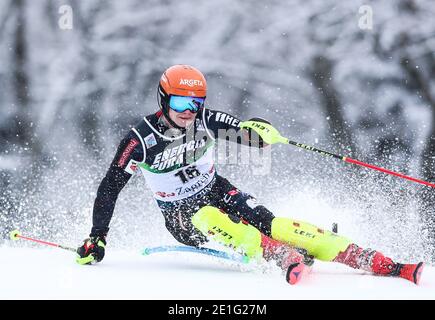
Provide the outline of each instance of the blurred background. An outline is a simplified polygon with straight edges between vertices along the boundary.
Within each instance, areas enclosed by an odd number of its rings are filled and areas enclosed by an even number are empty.
[[[258,116],[269,119],[285,137],[429,181],[435,182],[435,8],[433,0],[340,1],[336,0],[207,1],[139,0],[108,1],[0,0],[0,243],[8,244],[8,231],[17,228],[29,235],[76,246],[90,232],[93,203],[98,185],[110,164],[120,139],[144,116],[157,111],[156,90],[161,73],[172,64],[191,64],[204,72],[208,82],[207,107],[231,113],[242,119]],[[242,189],[255,195],[278,215],[299,218],[328,228],[337,221],[340,231],[363,245],[375,247],[397,258],[435,260],[434,189],[347,164],[288,146],[274,146],[272,171],[262,177],[238,165],[218,165],[218,171]],[[133,178],[119,197],[108,240],[111,246],[127,247],[173,242],[164,226],[163,220],[142,178]]]

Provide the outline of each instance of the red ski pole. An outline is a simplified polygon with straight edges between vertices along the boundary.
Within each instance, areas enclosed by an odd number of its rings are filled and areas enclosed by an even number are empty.
[[[430,187],[435,188],[435,184],[399,173],[383,168],[373,165],[357,160],[347,157],[335,154],[315,148],[304,144],[295,142],[288,139],[288,143],[295,146],[311,151],[319,153],[325,156],[332,157],[339,159],[343,161],[376,170],[405,179],[425,185]]]
[[[50,246],[55,247],[66,250],[76,252],[76,248],[73,248],[49,242],[36,239],[24,236],[21,235],[18,230],[13,230],[15,231],[10,232],[10,238],[15,241],[19,239],[27,240],[41,244]]]
[[[266,123],[254,121],[247,121],[240,123],[240,128],[245,128],[252,129],[258,133],[264,141],[265,143],[270,144],[280,143],[293,145],[306,150],[315,152],[328,157],[331,157],[350,163],[376,170],[405,179],[422,184],[430,187],[435,188],[435,183],[432,183],[418,179],[399,173],[386,169],[357,160],[347,157],[335,154],[327,151],[321,150],[305,144],[292,141],[284,137],[271,125]]]

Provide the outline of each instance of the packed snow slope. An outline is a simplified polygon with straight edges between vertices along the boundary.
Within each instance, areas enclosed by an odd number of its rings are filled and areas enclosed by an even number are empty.
[[[292,286],[286,283],[280,271],[273,265],[260,266],[255,264],[243,266],[217,258],[193,253],[156,253],[145,257],[138,252],[128,252],[109,249],[102,263],[90,266],[81,266],[75,263],[75,254],[55,248],[51,249],[9,247],[3,246],[0,250],[0,299],[231,299],[423,299],[435,299],[435,267],[426,266],[419,286],[403,279],[376,276],[341,265],[316,261],[310,274],[306,275],[297,285]]]

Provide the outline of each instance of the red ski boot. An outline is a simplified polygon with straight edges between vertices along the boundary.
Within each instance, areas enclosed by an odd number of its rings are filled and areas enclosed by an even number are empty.
[[[415,284],[419,284],[421,273],[424,267],[423,262],[416,264],[404,264],[396,263],[391,259],[385,256],[381,253],[374,250],[361,248],[355,244],[351,244],[345,251],[340,253],[333,261],[345,264],[353,268],[372,272],[376,274],[388,276],[399,277],[406,279],[415,283]]]

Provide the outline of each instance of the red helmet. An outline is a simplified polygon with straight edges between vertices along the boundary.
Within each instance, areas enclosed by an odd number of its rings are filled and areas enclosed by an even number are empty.
[[[160,82],[160,86],[167,95],[189,96],[198,97],[206,97],[207,86],[205,78],[201,72],[197,69],[191,66],[187,65],[174,65],[166,70],[161,77]]]
[[[162,75],[159,82],[158,91],[158,102],[163,114],[166,118],[174,127],[179,128],[169,117],[169,103],[171,96],[181,96],[201,98],[205,99],[207,91],[207,84],[204,75],[197,69],[188,65],[174,65],[166,70]]]

